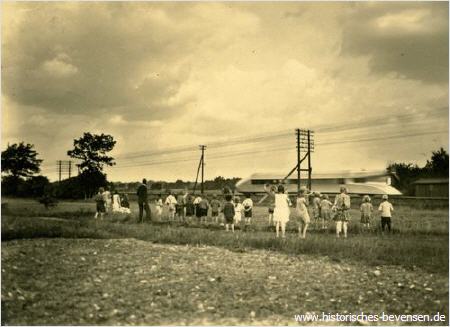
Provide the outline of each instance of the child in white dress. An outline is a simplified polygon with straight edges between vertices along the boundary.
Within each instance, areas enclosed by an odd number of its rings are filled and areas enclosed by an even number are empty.
[[[235,212],[234,221],[235,225],[237,225],[241,222],[242,216],[242,212],[244,208],[242,204],[240,203],[240,199],[239,197],[235,197],[235,203],[234,208]]]
[[[288,195],[284,193],[285,191],[284,187],[280,184],[277,189],[277,193],[274,194],[275,200],[275,205],[273,217],[274,221],[276,224],[276,237],[279,237],[279,233],[281,228],[281,234],[282,238],[285,238],[285,231],[286,225],[289,220],[291,200],[290,202]]]
[[[299,218],[299,236],[300,238],[304,238],[306,237],[306,233],[308,226],[310,223],[310,218],[307,207],[308,203],[305,196],[306,192],[306,190],[305,189],[301,189],[298,197],[296,203],[296,211]]]
[[[108,188],[109,187],[105,187],[105,191],[102,193],[103,199],[104,197],[105,207],[106,213],[109,213],[111,210],[112,199],[111,198],[111,194]]]
[[[177,202],[176,198],[173,196],[172,192],[169,192],[169,194],[166,199],[165,202],[165,204],[168,208],[168,217],[169,221],[173,221],[175,217],[175,213]]]
[[[160,221],[162,219],[163,207],[163,202],[162,197],[163,196],[159,195],[158,199],[155,200],[155,205],[157,217],[158,217]]]
[[[244,209],[245,225],[245,231],[250,226],[251,222],[253,205],[253,202],[250,196],[250,194],[247,194],[245,199],[242,204]]]
[[[120,197],[117,191],[114,191],[114,193],[112,197],[112,211],[115,212],[120,212],[121,205],[120,201]]]

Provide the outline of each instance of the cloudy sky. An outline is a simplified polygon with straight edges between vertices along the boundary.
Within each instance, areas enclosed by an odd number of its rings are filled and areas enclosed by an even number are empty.
[[[106,170],[111,180],[131,181],[145,177],[153,179],[195,179],[199,153],[197,144],[206,144],[206,179],[218,176],[244,176],[254,172],[278,171],[284,173],[294,166],[296,158],[294,128],[315,129],[315,152],[312,158],[314,171],[362,170],[384,169],[387,163],[395,161],[424,163],[433,150],[443,147],[448,150],[448,3],[413,2],[255,3],[105,3],[68,2],[60,3],[20,3],[2,4],[2,150],[9,143],[23,141],[34,144],[44,162],[42,172],[54,180],[57,160],[67,160],[66,151],[72,148],[73,140],[87,131],[112,134],[118,143],[112,153],[118,165]]]

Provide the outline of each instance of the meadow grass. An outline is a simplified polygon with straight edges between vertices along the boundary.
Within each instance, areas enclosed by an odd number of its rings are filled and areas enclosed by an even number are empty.
[[[411,234],[444,235],[448,235],[449,227],[449,213],[448,209],[417,209],[406,206],[395,206],[393,218],[393,225],[394,233]],[[57,207],[53,208],[47,209],[35,200],[29,199],[6,198],[7,205],[7,209],[2,211],[2,215],[18,216],[25,217],[35,217],[39,216],[78,219],[92,218],[95,213],[95,203],[89,200],[83,201],[60,201]],[[253,208],[254,214],[252,221],[252,228],[258,230],[267,230],[268,222],[267,206],[257,206]],[[353,208],[351,211],[352,220],[349,224],[349,232],[354,233],[360,233],[360,212]],[[374,203],[375,210],[372,227],[372,232],[379,232],[380,217],[376,211],[378,203]],[[292,230],[296,229],[294,209],[291,209],[291,220],[288,224],[287,229]],[[138,207],[136,202],[131,202],[132,219],[136,219],[138,212]],[[164,207],[163,218],[163,222],[167,214],[167,209]],[[329,228],[334,231],[334,223],[330,221]],[[152,212],[156,212],[154,205],[150,204]],[[157,217],[153,217],[153,221],[160,221]],[[111,220],[118,218],[114,217]]]
[[[336,239],[332,232],[326,233],[310,233],[305,240],[299,239],[296,233],[290,232],[284,240],[275,237],[274,233],[258,230],[245,232],[237,230],[234,234],[215,228],[196,228],[175,224],[158,223],[130,224],[112,223],[108,221],[76,220],[75,223],[24,217],[7,217],[2,218],[2,241],[26,238],[60,237],[65,238],[133,238],[151,242],[183,245],[214,246],[223,247],[232,251],[243,252],[252,249],[262,249],[290,254],[305,254],[327,256],[336,261],[346,260],[353,261],[360,261],[372,266],[383,265],[399,265],[409,268],[419,267],[431,272],[448,273],[448,238],[441,235],[417,234],[392,235],[365,234],[358,234],[350,235],[348,239]]]
[[[362,307],[366,312],[375,307],[382,310],[387,305],[392,313],[415,312],[448,312],[448,294],[443,280],[448,280],[448,210],[421,210],[398,207],[393,218],[394,233],[381,235],[377,223],[369,233],[359,229],[359,213],[353,209],[348,239],[336,239],[332,222],[328,230],[310,230],[305,240],[299,239],[295,221],[289,223],[286,239],[276,239],[274,229],[267,224],[267,208],[255,207],[254,218],[250,231],[237,230],[233,233],[224,231],[224,227],[210,223],[202,226],[194,219],[188,224],[157,219],[141,224],[136,223],[137,205],[132,203],[132,216],[109,215],[102,221],[93,219],[94,205],[89,202],[60,202],[58,207],[47,210],[42,205],[18,200],[2,212],[2,241],[29,239],[36,240],[3,243],[2,264],[8,250],[13,251],[5,266],[10,268],[2,278],[9,278],[9,285],[20,285],[29,292],[19,294],[27,299],[39,294],[46,294],[48,299],[57,299],[54,306],[49,306],[50,302],[26,308],[28,316],[24,314],[23,301],[16,300],[14,287],[1,293],[14,295],[7,302],[11,322],[35,321],[56,324],[41,312],[48,311],[50,317],[57,316],[60,322],[77,321],[80,311],[84,312],[82,324],[98,324],[121,321],[133,324],[136,320],[127,320],[128,315],[108,317],[105,310],[99,312],[91,308],[92,303],[98,303],[112,311],[117,304],[102,297],[106,289],[109,294],[121,294],[108,297],[114,299],[132,294],[123,306],[131,308],[131,312],[139,311],[140,299],[135,297],[145,295],[145,301],[161,306],[161,312],[170,312],[171,320],[161,320],[162,325],[182,321],[189,311],[196,318],[198,297],[191,306],[186,305],[186,299],[193,299],[192,291],[203,295],[211,293],[207,307],[213,303],[226,318],[231,313],[247,322],[248,311],[242,313],[234,295],[236,291],[248,290],[240,294],[246,304],[255,306],[255,311],[264,320],[275,312],[286,317],[291,316],[292,307],[284,306],[288,303],[297,310],[303,305],[303,312],[314,310],[318,303],[336,311],[362,308],[354,294],[363,294],[367,305]],[[177,282],[179,302],[159,295],[161,277],[172,276],[173,272],[179,273],[184,282]],[[224,271],[224,266],[240,278],[230,278],[237,287],[225,286],[219,289],[206,278],[202,269],[214,269],[213,278]],[[262,273],[275,274],[275,270],[280,274],[289,270],[289,278],[277,280],[277,288],[270,289],[271,301],[267,300],[270,309],[260,309],[263,295],[255,296],[256,292],[275,283]],[[50,280],[59,280],[60,289],[55,291],[53,285],[43,292],[28,273],[37,269]],[[134,275],[141,269],[147,269],[155,274],[155,283],[142,284],[140,275]],[[84,274],[90,278],[97,275],[116,276],[109,284],[96,284],[84,278]],[[139,318],[147,324],[158,316],[154,308],[142,306],[140,310],[152,315]],[[278,253],[286,254],[282,270],[271,260],[279,257]],[[290,297],[299,289],[306,291],[313,300],[306,303],[306,293],[299,293],[294,300]],[[72,279],[85,280],[74,284],[78,289],[73,290],[65,284]],[[86,309],[74,312],[72,306],[75,302],[84,304]],[[250,265],[253,270],[241,263],[249,257],[255,258]],[[51,244],[63,244],[64,249],[53,245],[43,248],[50,241],[43,238],[54,238]],[[220,248],[228,250],[216,257],[205,253],[215,253]],[[68,303],[59,299],[60,292],[73,301]],[[82,241],[66,240],[67,244],[55,238],[86,239]],[[378,267],[382,274],[376,277],[370,272]],[[95,239],[129,239],[120,241],[96,241]],[[191,245],[187,247],[171,247],[166,244]],[[196,288],[205,284],[209,292]],[[342,300],[342,305],[338,302],[329,302],[330,298]],[[174,262],[161,253],[175,256]],[[180,269],[180,263],[183,259],[187,268]],[[41,263],[51,261],[54,266],[50,267]],[[235,258],[235,265],[230,265],[230,256]],[[261,261],[267,262],[263,266],[253,265]],[[129,285],[138,291],[130,293]],[[20,246],[20,252],[16,253],[15,246]],[[373,222],[378,223],[379,218],[375,217]],[[288,287],[292,291],[283,294]],[[85,316],[92,311],[93,317]],[[334,288],[335,282],[342,286]],[[427,291],[431,284],[433,292]],[[221,305],[214,304],[217,298]],[[262,279],[254,280],[259,274]],[[35,251],[41,251],[40,258]],[[106,274],[105,265],[110,269]],[[272,306],[273,301],[281,302]],[[168,285],[171,292],[175,289]]]
[[[287,238],[283,240],[275,238],[274,228],[268,226],[267,207],[255,207],[251,230],[246,232],[237,229],[234,234],[225,232],[224,227],[211,223],[200,225],[194,217],[189,224],[170,222],[154,217],[152,223],[136,224],[137,204],[132,202],[132,215],[127,217],[119,215],[109,215],[102,221],[93,220],[94,206],[91,202],[81,201],[60,202],[57,208],[46,209],[35,201],[16,199],[8,202],[8,209],[2,213],[2,241],[25,238],[57,237],[72,238],[132,238],[159,243],[220,246],[235,251],[245,251],[249,249],[263,249],[291,254],[307,254],[327,256],[335,260],[359,260],[371,265],[393,264],[408,267],[420,267],[431,272],[448,273],[448,210],[423,210],[398,207],[394,213],[392,234],[381,234],[379,227],[379,218],[375,216],[372,230],[366,233],[360,229],[358,210],[352,210],[352,220],[349,225],[349,239],[336,239],[334,235],[334,225],[331,221],[328,230],[310,229],[305,240],[298,239],[297,224],[292,215],[287,227]],[[55,217],[63,219],[50,219]]]

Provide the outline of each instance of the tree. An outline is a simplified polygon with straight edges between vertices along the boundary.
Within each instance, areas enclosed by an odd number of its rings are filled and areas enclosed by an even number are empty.
[[[37,173],[39,173],[42,160],[37,158],[38,153],[33,149],[35,145],[22,143],[16,144],[8,145],[7,149],[1,153],[1,171],[10,175],[17,179],[21,177],[29,177]]]
[[[111,135],[103,134],[98,135],[85,132],[81,138],[74,140],[74,149],[67,152],[70,157],[81,160],[81,163],[77,165],[81,171],[101,172],[104,166],[111,166],[115,165],[114,159],[105,154],[113,149],[116,142]]]
[[[413,195],[414,191],[414,187],[411,183],[417,179],[420,178],[423,173],[422,168],[421,168],[415,164],[409,163],[393,163],[388,166],[387,169],[388,172],[395,173],[399,180],[393,179],[393,186],[399,189],[403,194],[408,195]]]
[[[105,166],[111,166],[115,165],[114,159],[106,154],[113,149],[116,142],[111,135],[103,134],[98,135],[85,132],[81,138],[74,140],[74,149],[67,152],[68,155],[73,158],[80,159],[81,163],[77,165],[80,169],[80,173],[76,180],[83,190],[84,196],[85,198],[92,197],[96,190],[100,187],[107,185],[106,175],[102,171]],[[76,192],[76,183],[71,183],[68,185],[70,190],[73,186],[73,191]],[[80,192],[77,194],[72,194],[73,197],[78,197]],[[64,198],[68,196],[68,194],[64,194]]]
[[[435,151],[432,152],[431,160],[427,160],[425,167],[426,170],[429,175],[434,176],[444,177],[448,177],[449,173],[449,156],[447,152],[441,147],[439,150]]]
[[[407,163],[395,163],[391,164],[386,168],[390,172],[395,172],[399,179],[398,181],[394,181],[393,185],[399,189],[404,195],[414,195],[414,186],[412,183],[420,178],[429,177],[448,177],[449,171],[449,155],[442,147],[438,150],[432,152],[431,160],[428,160],[425,166],[421,168],[417,164]]]
[[[37,197],[41,197],[45,194],[49,187],[50,183],[47,177],[39,175],[40,176],[34,176],[28,179],[26,182],[27,187],[25,196]]]

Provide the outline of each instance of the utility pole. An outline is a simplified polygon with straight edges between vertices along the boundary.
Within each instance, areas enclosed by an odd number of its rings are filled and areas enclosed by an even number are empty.
[[[311,132],[309,129],[307,132],[307,139],[308,145],[307,143],[308,151],[307,149],[308,153],[308,189],[311,190],[311,176],[312,172],[311,161]]]
[[[60,160],[57,161],[58,168],[59,182],[61,182],[61,178],[62,166],[62,161]]]
[[[301,172],[308,172],[308,178],[307,185],[310,191],[311,190],[312,184],[312,180],[311,173],[312,175],[311,158],[311,153],[314,152],[314,142],[313,138],[314,136],[314,132],[309,130],[300,129],[296,129],[296,137],[297,159],[297,165],[281,180],[284,182],[297,170],[297,192],[300,193],[301,183]],[[308,168],[301,169],[301,163],[308,158]],[[305,153],[301,158],[301,153],[302,149]]]
[[[201,145],[199,146],[202,152],[201,159],[201,193],[203,196],[204,192],[204,168],[205,164],[204,159],[204,152],[206,148],[206,145]]]
[[[300,190],[301,184],[300,186],[301,172],[300,174],[301,170],[300,164],[301,166],[300,151],[301,151],[300,144],[300,129],[296,129],[297,143],[297,194],[300,194]]]
[[[57,167],[58,178],[59,182],[61,182],[63,174],[68,174],[69,179],[70,178],[72,173],[72,161],[70,160],[58,160],[56,161]]]

